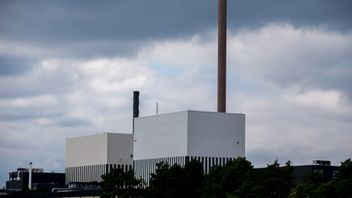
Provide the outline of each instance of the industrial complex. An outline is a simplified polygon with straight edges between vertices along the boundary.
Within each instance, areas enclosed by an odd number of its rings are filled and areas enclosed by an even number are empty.
[[[100,176],[108,172],[113,168],[121,167],[125,170],[133,166],[137,177],[142,178],[147,182],[151,173],[154,173],[157,163],[162,161],[172,164],[184,165],[189,160],[195,159],[200,161],[203,165],[206,173],[214,166],[223,165],[232,159],[245,156],[245,114],[237,114],[195,111],[178,112],[158,115],[134,118],[134,134],[108,133],[82,137],[71,138],[67,140],[66,151],[66,182],[86,182],[101,181]]]
[[[218,67],[217,112],[210,112],[190,110],[139,117],[139,91],[133,91],[133,125],[131,133],[104,133],[80,137],[68,138],[66,142],[66,155],[65,174],[51,173],[45,173],[40,169],[20,169],[9,173],[9,180],[6,185],[6,189],[22,189],[28,185],[30,190],[35,186],[52,184],[52,187],[61,187],[65,185],[80,184],[84,183],[89,184],[93,182],[98,183],[102,181],[101,176],[108,173],[115,168],[126,170],[134,169],[135,177],[142,179],[147,185],[151,174],[156,170],[158,162],[165,162],[171,165],[176,164],[183,166],[190,160],[196,160],[202,163],[205,174],[209,173],[212,167],[225,165],[229,161],[239,157],[245,157],[246,135],[246,115],[241,113],[232,113],[226,112],[226,7],[226,0],[219,0],[218,25]],[[326,164],[323,160],[313,165],[298,167],[295,173],[301,177],[308,172],[317,171],[322,173],[327,172],[330,179],[336,172],[336,168],[330,168],[330,163]]]

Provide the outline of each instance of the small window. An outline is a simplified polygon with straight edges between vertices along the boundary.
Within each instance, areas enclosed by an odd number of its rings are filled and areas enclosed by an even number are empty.
[[[313,170],[314,173],[318,173],[322,175],[323,175],[324,171],[322,170]]]
[[[339,171],[333,171],[332,178],[335,179],[337,178],[338,172]]]

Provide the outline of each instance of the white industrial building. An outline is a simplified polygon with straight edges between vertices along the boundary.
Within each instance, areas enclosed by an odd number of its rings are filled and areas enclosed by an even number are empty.
[[[132,167],[133,161],[133,138],[132,134],[114,133],[104,133],[95,135],[71,138],[67,139],[66,146],[66,166],[65,170],[66,174],[66,183],[75,182],[86,182],[101,181],[101,175],[108,173],[113,168],[121,167],[126,170]]]
[[[156,163],[163,161],[172,165],[176,163],[182,165],[186,162],[193,159],[199,160],[203,165],[206,174],[211,167],[223,165],[232,159],[245,156],[245,115],[241,114],[193,111],[178,112],[159,115],[135,118],[133,154],[134,158],[134,166],[136,177],[140,177],[148,181],[150,174],[154,172],[156,168]]]
[[[75,182],[86,182],[101,181],[101,175],[108,173],[113,168],[121,167],[126,170],[134,166],[135,173],[137,178],[143,178],[147,183],[151,173],[154,173],[158,162],[164,161],[172,165],[176,163],[183,166],[187,161],[194,159],[199,160],[203,165],[205,173],[209,172],[211,167],[223,165],[232,159],[245,156],[245,115],[241,114],[210,112],[194,111],[192,110],[179,112],[134,118],[134,134],[108,133],[94,135],[81,137],[69,138],[66,143],[66,183]]]

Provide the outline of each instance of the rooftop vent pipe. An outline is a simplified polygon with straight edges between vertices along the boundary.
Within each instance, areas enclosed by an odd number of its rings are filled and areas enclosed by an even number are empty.
[[[133,94],[133,118],[139,117],[139,91],[134,91]]]
[[[227,27],[227,0],[218,0],[218,80],[217,101],[217,111],[220,112],[226,112],[226,45],[226,41],[227,33],[226,35]]]
[[[29,169],[28,170],[29,174],[28,185],[28,189],[31,190],[32,188],[32,162],[29,162]]]
[[[139,117],[139,91],[133,91],[133,118],[132,123],[133,121],[132,126],[132,134],[134,134],[134,119],[138,117]]]

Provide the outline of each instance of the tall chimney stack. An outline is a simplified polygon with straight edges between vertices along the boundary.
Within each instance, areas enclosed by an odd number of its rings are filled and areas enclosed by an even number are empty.
[[[226,39],[227,35],[227,0],[218,0],[218,79],[217,100],[217,111],[220,112],[226,112],[226,52],[226,47],[227,43]]]

